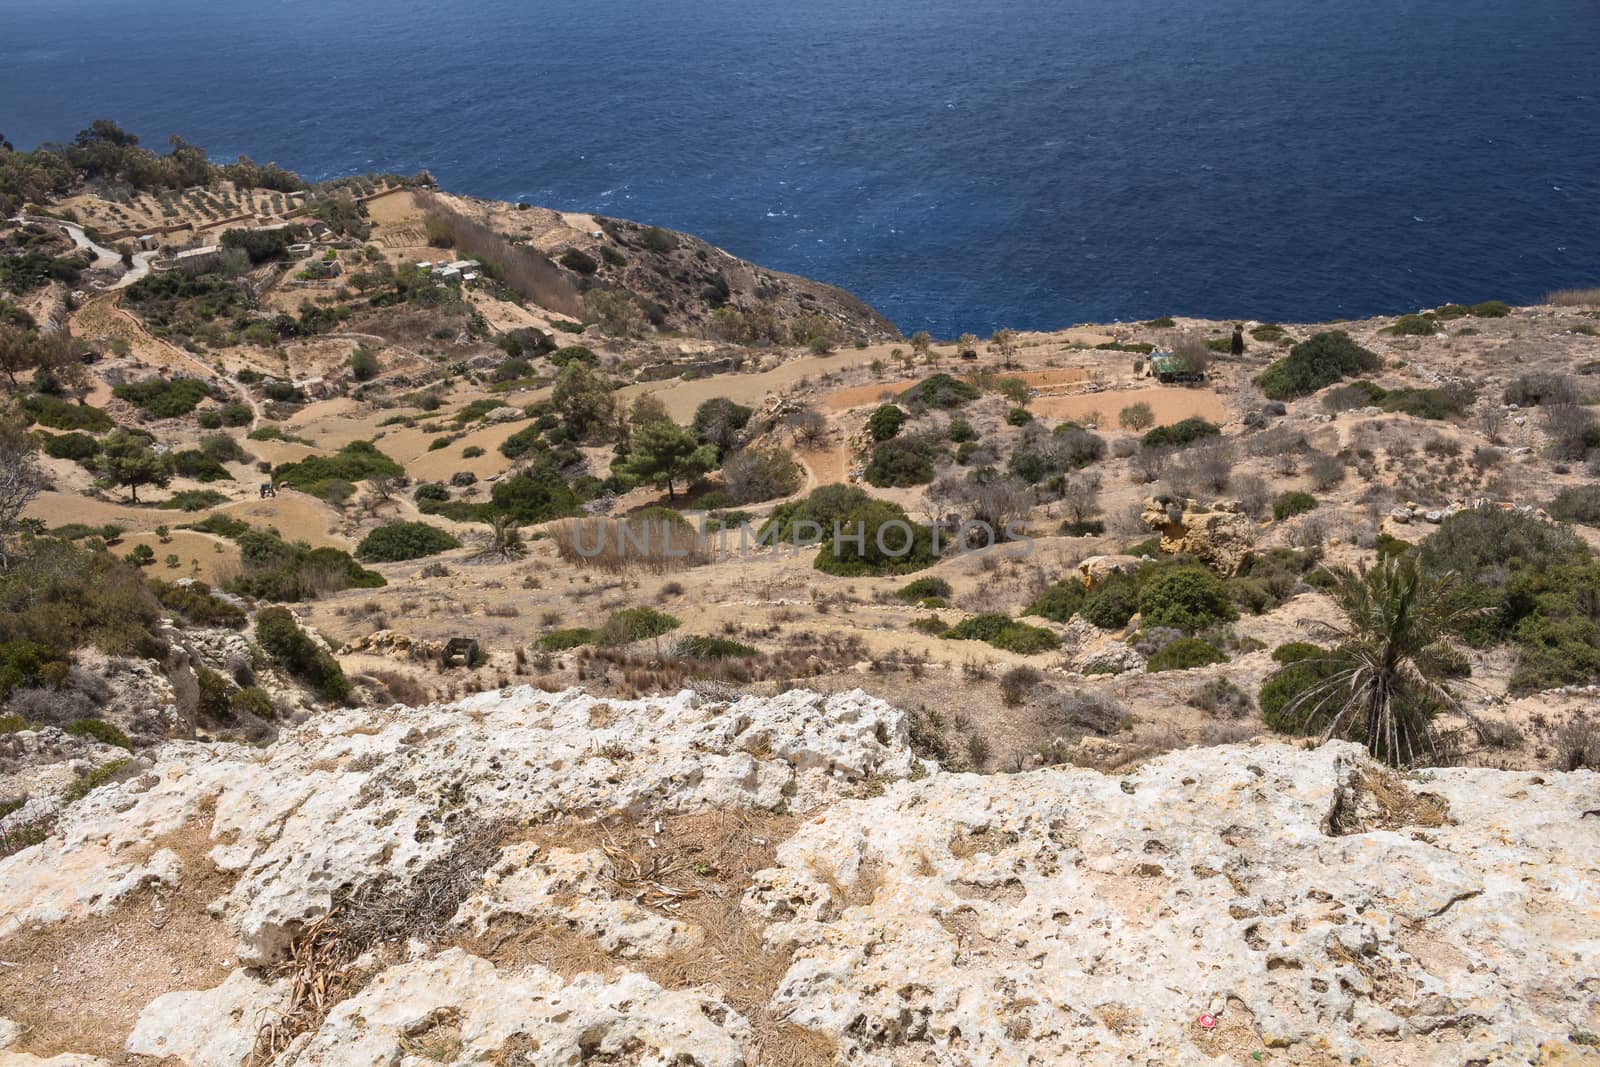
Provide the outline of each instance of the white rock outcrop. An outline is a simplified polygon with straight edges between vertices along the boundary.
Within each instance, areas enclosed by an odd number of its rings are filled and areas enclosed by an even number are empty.
[[[867,1065],[1339,1063],[1418,1064],[1595,1062],[1600,1021],[1600,820],[1579,815],[1600,805],[1600,775],[1443,769],[1405,777],[1373,765],[1356,746],[1265,743],[1172,752],[1120,777],[1071,768],[996,775],[948,774],[912,756],[905,714],[859,691],[711,702],[689,693],[634,702],[515,688],[441,706],[328,713],[264,749],[172,743],[148,771],[72,804],[49,840],[0,861],[0,960],[10,940],[114,915],[132,893],[223,885],[209,911],[238,938],[239,964],[212,990],[164,989],[121,1038],[125,1052],[194,1067],[242,1067],[262,1023],[291,1011],[286,957],[351,888],[381,886],[393,897],[438,868],[475,826],[520,827],[497,841],[439,927],[420,928],[363,957],[328,1005],[308,1013],[273,1062],[298,1067],[409,1063],[761,1065],[777,1027],[814,1044],[811,1061]],[[727,932],[650,880],[670,881],[672,865],[649,862],[664,820],[708,813],[788,827],[763,853],[765,868],[727,885],[721,921],[746,923],[774,967],[763,985],[729,962]],[[546,956],[494,957],[487,932],[522,945],[550,930],[584,948],[583,965],[562,970]],[[605,833],[537,839],[534,828],[587,826],[607,818]],[[35,1063],[23,1032],[0,1063]]]

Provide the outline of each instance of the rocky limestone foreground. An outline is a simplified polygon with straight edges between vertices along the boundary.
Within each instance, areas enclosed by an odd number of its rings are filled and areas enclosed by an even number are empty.
[[[1600,802],[1600,775],[1445,769],[1404,778],[1375,766],[1355,746],[1266,743],[1174,752],[1120,778],[1072,768],[986,776],[947,774],[911,755],[907,715],[861,692],[710,701],[692,694],[630,702],[518,688],[442,706],[329,713],[264,749],[179,743],[68,808],[50,838],[0,862],[0,1066],[159,1062],[191,1065],[622,1064],[733,1067],[743,1064],[1370,1063],[1431,1064],[1600,1062],[1600,819],[1579,817]]]

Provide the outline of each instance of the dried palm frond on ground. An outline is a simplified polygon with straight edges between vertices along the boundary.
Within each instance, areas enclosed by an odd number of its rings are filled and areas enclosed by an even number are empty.
[[[336,896],[332,910],[306,927],[290,946],[290,956],[271,972],[271,979],[291,978],[289,1007],[259,1021],[250,1067],[268,1064],[299,1035],[318,1028],[334,1005],[361,989],[380,964],[367,954],[391,952],[408,937],[431,943],[442,940],[458,907],[481,885],[483,874],[498,857],[509,830],[504,825],[475,823],[461,830],[457,843],[449,852],[427,864],[407,883],[387,874]]]

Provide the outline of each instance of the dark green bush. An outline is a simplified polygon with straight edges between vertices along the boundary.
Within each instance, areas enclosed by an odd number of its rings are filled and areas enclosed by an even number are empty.
[[[1023,614],[1043,617],[1059,623],[1065,623],[1081,609],[1088,596],[1083,584],[1075,579],[1069,578],[1058,582],[1043,592],[1023,610]]]
[[[460,542],[446,531],[422,522],[397,522],[376,528],[367,534],[356,549],[355,557],[367,562],[394,562],[421,558],[460,547]]]
[[[901,393],[901,398],[909,402],[917,402],[927,407],[947,409],[958,407],[975,399],[981,394],[977,386],[946,374],[941,373],[933,375]]]
[[[1145,433],[1140,440],[1144,448],[1183,448],[1199,440],[1220,435],[1221,427],[1197,416],[1192,416],[1167,426],[1156,427]]]
[[[897,438],[883,441],[875,446],[865,470],[864,479],[874,487],[908,487],[925,484],[933,480],[935,473],[933,459],[936,451],[929,441],[910,438]]]
[[[193,625],[203,627],[225,627],[242,630],[248,620],[245,611],[237,605],[212,595],[208,586],[200,582],[188,582],[181,584],[170,584],[158,579],[150,582],[151,590],[163,606],[177,613]]]
[[[582,501],[571,482],[549,467],[540,466],[496,483],[491,492],[490,506],[493,512],[526,523],[539,523],[580,514]]]
[[[1299,654],[1267,678],[1260,690],[1257,701],[1264,721],[1277,732],[1299,735],[1307,733],[1311,710],[1324,701],[1335,707],[1339,696],[1320,691],[1308,696],[1308,690],[1323,684],[1339,669],[1328,651],[1312,646],[1315,651]]]
[[[404,476],[404,469],[370,442],[359,440],[348,443],[333,456],[312,456],[297,462],[279,465],[273,472],[273,480],[279,484],[293,487],[312,495],[326,498],[337,482],[353,483],[378,475]]]
[[[775,508],[758,534],[765,540],[792,541],[799,526],[801,534],[811,533],[811,527],[805,524],[815,524],[823,538],[830,537],[836,524],[842,524],[848,516],[874,500],[866,491],[857,486],[835,483],[819,487],[802,499],[782,504]]]
[[[233,691],[230,697],[230,711],[234,719],[246,715],[266,720],[274,719],[277,715],[276,708],[269,694],[262,688],[255,686],[246,686]]]
[[[1059,646],[1059,639],[1053,631],[1019,622],[1004,615],[991,613],[972,616],[944,632],[943,637],[952,640],[980,640],[1002,650],[1024,655],[1031,655],[1055,649]]]
[[[1504,302],[1496,300],[1491,300],[1475,304],[1470,307],[1471,314],[1475,317],[1486,318],[1497,318],[1509,316],[1512,309]]]
[[[1161,566],[1148,576],[1140,574],[1138,606],[1145,627],[1171,627],[1191,633],[1238,618],[1226,585],[1218,576],[1202,565]]]
[[[1227,661],[1227,655],[1212,644],[1194,637],[1183,637],[1169,643],[1149,658],[1147,662],[1147,670],[1151,673],[1174,670],[1186,670]]]
[[[1106,580],[1101,586],[1088,595],[1078,613],[1084,619],[1099,628],[1112,630],[1124,627],[1138,609],[1139,594],[1138,581],[1132,577],[1118,576]]]
[[[715,636],[699,635],[691,635],[679,639],[674,646],[673,654],[684,658],[707,659],[753,658],[760,654],[757,649],[747,644]]]
[[[575,272],[584,275],[592,275],[599,269],[599,263],[594,258],[580,249],[570,247],[558,260],[562,265]]]
[[[156,418],[176,418],[190,413],[208,395],[204,383],[194,379],[181,378],[177,379],[149,379],[139,382],[113,386],[113,395],[130,403]]]
[[[1343,331],[1329,331],[1316,334],[1293,347],[1287,357],[1271,365],[1255,380],[1269,399],[1290,400],[1313,393],[1344,378],[1379,370],[1382,360],[1374,353],[1360,346]]]
[[[1442,327],[1434,316],[1427,314],[1407,314],[1399,317],[1390,326],[1383,328],[1382,332],[1397,336],[1429,336],[1439,331]]]
[[[1314,510],[1318,507],[1318,500],[1309,493],[1298,491],[1291,491],[1282,494],[1273,501],[1272,512],[1274,519],[1281,522],[1298,515]]]
[[[1588,484],[1579,486],[1564,488],[1547,508],[1548,514],[1560,521],[1600,527],[1600,484]]]
[[[73,722],[65,727],[65,732],[76,737],[93,740],[132,751],[133,745],[127,736],[115,725],[100,719],[84,718]]]
[[[1006,417],[1008,424],[1019,427],[1026,425],[1033,421],[1033,415],[1024,408],[1019,407],[1009,410]]]
[[[256,619],[256,640],[274,661],[321,696],[332,701],[343,702],[350,696],[349,684],[336,660],[325,650],[303,632],[287,608],[271,607],[261,610]]]
[[[896,591],[895,596],[899,599],[913,603],[932,598],[948,598],[953,594],[950,584],[944,579],[936,577],[923,577],[915,579]]]
[[[568,628],[552,631],[543,635],[534,642],[534,646],[541,651],[561,651],[585,645],[594,644],[600,640],[600,631],[590,628]]]
[[[606,621],[599,631],[599,643],[610,645],[623,644],[655,637],[665,634],[676,628],[682,623],[671,615],[646,606],[615,611]]]
[[[899,432],[907,417],[905,411],[894,404],[884,404],[875,410],[868,420],[868,428],[874,440],[880,442],[894,438]]]
[[[936,560],[933,550],[931,529],[912,521],[898,504],[869,499],[842,517],[837,528],[829,524],[823,525],[822,546],[814,561],[814,568],[836,576],[887,575],[912,573],[932,565]]]
[[[60,398],[43,394],[33,394],[23,398],[21,406],[33,423],[53,429],[68,431],[84,431],[95,433],[110,431],[115,425],[114,421],[101,409],[87,405],[71,403]]]
[[[205,452],[195,449],[173,452],[173,468],[178,475],[205,483],[226,480],[233,480],[232,476],[224,466]]]
[[[81,463],[92,458],[100,452],[99,441],[94,437],[83,433],[73,432],[57,435],[48,435],[43,438],[42,449],[49,457],[72,460]]]

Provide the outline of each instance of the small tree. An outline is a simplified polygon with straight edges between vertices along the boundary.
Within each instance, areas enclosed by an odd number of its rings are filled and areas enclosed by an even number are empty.
[[[22,419],[0,411],[0,568],[8,565],[7,546],[21,519],[22,513],[49,481],[37,462],[34,441],[27,432]]]
[[[918,331],[912,335],[910,341],[911,349],[914,355],[926,362],[931,361],[932,341],[931,335],[926,331]]]
[[[630,455],[622,465],[628,476],[668,489],[669,499],[675,499],[676,485],[680,482],[691,483],[713,468],[717,460],[716,450],[712,445],[699,443],[689,431],[667,420],[661,420],[644,425],[635,434]]]
[[[1095,472],[1064,477],[1061,486],[1061,503],[1067,519],[1075,525],[1081,527],[1093,518],[1100,511],[1099,500],[1102,479]]]
[[[145,438],[119,429],[106,437],[97,463],[99,471],[115,485],[128,487],[131,501],[137,503],[137,490],[141,485],[168,486],[173,476],[173,462],[170,456],[156,453],[147,443]]]
[[[1149,404],[1144,402],[1138,402],[1122,408],[1119,414],[1119,425],[1124,429],[1132,431],[1144,431],[1153,425],[1155,421],[1153,411]]]
[[[1000,358],[1003,367],[1008,368],[1012,366],[1018,345],[1016,332],[1008,328],[1001,328],[992,335],[989,344],[990,351],[996,353]]]

